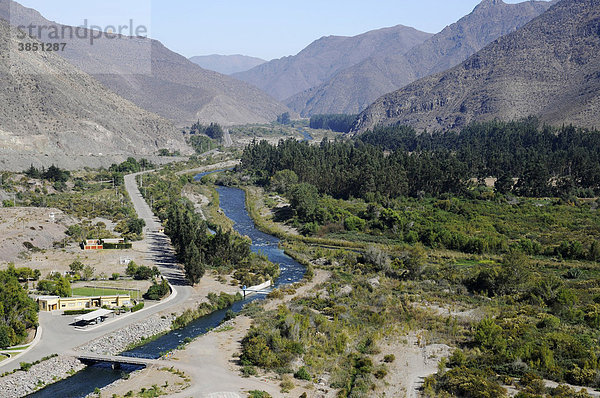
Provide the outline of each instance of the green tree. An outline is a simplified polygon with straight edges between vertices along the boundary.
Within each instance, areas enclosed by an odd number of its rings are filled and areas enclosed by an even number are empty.
[[[95,271],[95,268],[89,265],[88,265],[83,268],[82,277],[84,280],[88,281],[92,279],[94,275]]]
[[[61,297],[70,297],[71,295],[71,285],[69,281],[66,277],[60,277],[55,283],[55,291],[52,293]]]
[[[200,282],[205,272],[205,267],[202,261],[202,257],[195,243],[191,243],[189,248],[187,251],[187,258],[184,265],[186,277],[189,282],[193,285],[195,285]]]
[[[275,173],[270,182],[272,189],[277,192],[285,194],[290,190],[292,186],[298,184],[298,176],[294,171],[286,169],[287,170],[282,170]]]
[[[77,260],[74,260],[69,266],[71,272],[75,274],[79,274],[84,268],[85,267],[83,263],[81,261]]]
[[[291,206],[295,209],[298,216],[301,220],[306,222],[315,221],[317,211],[319,204],[319,196],[316,186],[306,183],[302,183],[293,186],[289,193]]]

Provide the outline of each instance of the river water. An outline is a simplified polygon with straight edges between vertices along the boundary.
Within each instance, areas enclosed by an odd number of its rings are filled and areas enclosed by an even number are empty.
[[[245,202],[245,192],[237,188],[223,187],[217,187],[220,198],[220,205],[226,216],[233,220],[235,230],[242,235],[250,237],[252,241],[251,250],[256,253],[264,253],[270,261],[280,265],[281,273],[274,286],[294,283],[302,279],[305,272],[305,268],[282,251],[279,247],[279,239],[258,230],[255,226],[246,209]],[[176,348],[187,338],[196,338],[222,323],[228,309],[238,312],[251,301],[264,299],[262,294],[249,295],[245,300],[233,304],[233,306],[198,319],[183,328],[170,332],[155,340],[121,355],[127,356],[156,359],[163,353]],[[73,376],[49,386],[31,395],[33,397],[53,398],[84,397],[92,392],[97,388],[102,388],[112,383],[122,377],[123,372],[130,373],[140,367],[127,366],[115,371],[107,364],[97,364],[88,367]],[[219,171],[213,171],[199,174],[194,179],[199,180],[204,176]]]

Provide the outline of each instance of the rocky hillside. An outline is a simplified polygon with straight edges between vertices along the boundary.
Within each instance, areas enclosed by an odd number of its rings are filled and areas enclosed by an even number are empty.
[[[53,52],[20,51],[14,50],[16,30],[0,19],[0,48],[4,49],[0,54],[0,167],[4,169],[13,169],[13,161],[18,157],[19,161],[42,157],[50,158],[68,168],[70,159],[78,155],[84,156],[127,155],[131,154],[144,155],[156,153],[160,147],[183,151],[187,148],[179,132],[172,123],[156,115],[141,109],[108,89],[90,76],[77,69]],[[34,39],[27,38],[18,40],[24,43],[38,43]]]
[[[277,99],[282,100],[315,86],[322,84],[338,72],[351,66],[359,63],[375,54],[392,53],[404,53],[414,46],[423,42],[432,35],[411,28],[399,25],[394,27],[372,31],[353,37],[330,36],[321,38],[311,44],[295,56],[286,57],[268,62],[243,73],[233,74],[234,77],[257,86]]]
[[[178,125],[188,125],[199,120],[204,123],[217,122],[225,125],[270,122],[289,109],[255,87],[224,75],[203,69],[186,58],[169,50],[158,41],[143,38],[112,35],[99,38],[90,45],[92,33],[81,28],[78,32],[82,36],[87,35],[85,39],[61,37],[58,41],[67,43],[66,50],[59,53],[73,65],[93,76],[113,91],[143,108],[173,121]],[[55,26],[62,30],[62,25],[49,22],[36,11],[7,0],[0,0],[0,18],[9,19],[13,26],[34,24],[38,26]],[[50,37],[50,30],[44,30],[38,38],[45,42],[57,42]]]
[[[419,129],[446,129],[459,128],[473,121],[483,121],[495,118],[506,120],[520,118],[533,115],[548,123],[555,124],[567,123],[587,127],[600,127],[600,16],[600,0],[562,0],[554,5],[545,13],[520,29],[494,42],[461,64],[445,72],[422,79],[404,88],[380,98],[360,115],[354,131],[363,131],[376,125],[409,124]]]
[[[552,3],[544,1],[529,1],[517,4],[506,4],[501,0],[483,0],[471,13],[407,52],[378,53],[358,64],[340,72],[323,84],[285,100],[289,107],[305,116],[322,113],[341,113],[352,114],[359,113],[381,96],[404,86],[420,78],[446,70],[460,63],[496,39],[517,29],[541,14],[549,8]]]
[[[191,57],[190,61],[205,69],[211,70],[223,74],[230,75],[235,73],[244,72],[267,62],[267,61],[259,58],[240,55],[221,55],[213,54],[215,55],[197,56]]]

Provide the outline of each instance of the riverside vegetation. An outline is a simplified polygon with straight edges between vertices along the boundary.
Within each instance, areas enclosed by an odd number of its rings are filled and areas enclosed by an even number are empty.
[[[440,363],[438,373],[426,379],[422,392],[427,396],[505,397],[507,385],[519,390],[519,397],[585,397],[590,395],[566,387],[546,388],[544,379],[581,386],[600,387],[600,267],[600,223],[598,211],[598,132],[540,127],[533,119],[520,122],[473,125],[466,129],[456,145],[442,135],[417,136],[403,126],[380,131],[380,142],[364,143],[377,137],[368,135],[355,142],[325,142],[316,147],[290,140],[275,145],[254,142],[245,149],[240,168],[221,179],[234,183],[259,185],[272,193],[262,199],[273,215],[269,222],[261,211],[252,212],[259,226],[287,223],[298,228],[306,237],[279,230],[289,249],[331,272],[331,278],[310,295],[299,297],[273,311],[251,310],[256,322],[243,341],[241,360],[246,374],[254,374],[257,367],[315,381],[323,378],[344,397],[367,396],[374,391],[385,390],[386,377],[393,367],[388,361],[375,361],[375,355],[391,355],[383,341],[403,336],[408,330],[425,334],[427,342],[445,343],[455,348],[451,356]],[[325,243],[346,240],[348,247],[334,247]]]
[[[146,188],[144,194],[147,200],[151,197],[160,199],[151,201],[154,211],[166,226],[165,232],[170,238],[179,259],[184,264],[186,277],[190,283],[197,284],[208,268],[224,274],[230,274],[242,285],[253,286],[276,278],[279,274],[279,267],[267,260],[265,256],[250,252],[250,241],[231,230],[226,230],[219,225],[211,224],[204,220],[195,212],[193,204],[188,200],[180,196],[184,186],[197,185],[192,176],[186,175],[178,176],[169,170],[164,169],[159,172],[145,176]],[[209,228],[214,228],[214,234],[209,233]]]

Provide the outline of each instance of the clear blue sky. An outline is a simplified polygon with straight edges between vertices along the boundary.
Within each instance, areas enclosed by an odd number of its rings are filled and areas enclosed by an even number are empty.
[[[355,35],[370,30],[400,24],[414,27],[427,32],[435,33],[467,14],[478,4],[479,0],[308,0],[301,1],[271,0],[167,0],[105,0],[94,2],[78,0],[21,0],[20,4],[37,9],[47,18],[64,24],[81,25],[86,17],[92,23],[102,26],[128,23],[129,19],[149,27],[151,37],[162,41],[167,47],[186,56],[213,54],[242,54],[260,57],[268,60],[295,54],[319,37],[331,35]],[[508,3],[517,3],[521,0],[503,0]]]

